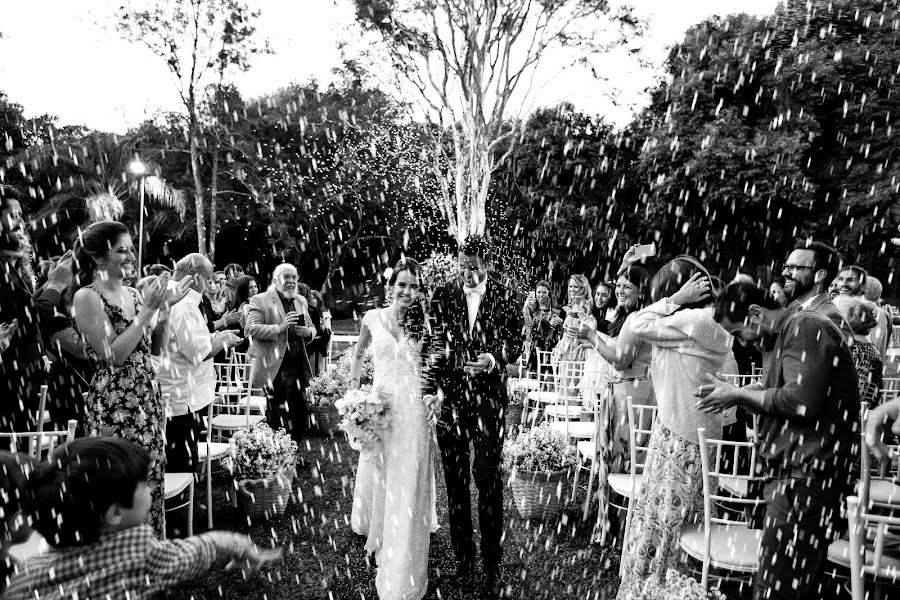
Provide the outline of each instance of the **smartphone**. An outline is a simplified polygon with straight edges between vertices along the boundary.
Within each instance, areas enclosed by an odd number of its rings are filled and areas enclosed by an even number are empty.
[[[639,245],[635,250],[635,258],[641,259],[646,258],[652,257],[656,255],[656,248],[654,243],[649,243],[651,244]]]

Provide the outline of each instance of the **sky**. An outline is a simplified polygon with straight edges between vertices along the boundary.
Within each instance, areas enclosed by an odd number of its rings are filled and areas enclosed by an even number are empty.
[[[31,0],[5,5],[0,30],[0,89],[13,101],[22,104],[28,117],[46,113],[58,116],[60,125],[82,124],[95,129],[120,133],[161,111],[178,110],[179,102],[174,82],[164,63],[143,47],[122,40],[114,30],[113,16],[117,7],[127,0]],[[571,100],[582,112],[605,115],[607,120],[622,126],[645,100],[644,90],[658,79],[667,48],[681,40],[686,29],[712,15],[742,12],[765,14],[777,7],[778,0],[635,0],[631,3],[649,22],[642,53],[652,66],[646,67],[617,54],[598,64],[608,81],[598,81],[573,71],[541,72],[529,107],[548,106]],[[352,10],[349,0],[248,0],[251,7],[261,10],[258,33],[268,39],[275,54],[255,58],[252,69],[233,78],[245,98],[253,98],[289,85],[315,79],[325,86],[333,79],[332,69],[341,62],[337,44],[352,31]]]

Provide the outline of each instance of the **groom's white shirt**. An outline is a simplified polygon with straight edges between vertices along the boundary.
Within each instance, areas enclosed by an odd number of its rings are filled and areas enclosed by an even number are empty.
[[[487,283],[487,278],[486,278],[473,288],[464,286],[464,290],[466,297],[468,312],[468,316],[469,334],[474,328],[481,302],[486,291]]]

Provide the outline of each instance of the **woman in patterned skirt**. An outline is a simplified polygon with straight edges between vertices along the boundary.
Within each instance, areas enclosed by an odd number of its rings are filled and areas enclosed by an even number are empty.
[[[682,525],[702,514],[702,470],[697,427],[704,427],[711,438],[721,438],[723,415],[703,413],[695,407],[694,391],[703,383],[705,374],[720,372],[731,356],[732,337],[712,319],[715,294],[710,275],[700,263],[691,257],[681,256],[665,265],[654,277],[650,287],[654,303],[633,316],[632,328],[635,336],[653,346],[653,355],[650,370],[658,411],[652,430],[646,462],[629,528],[624,537],[622,579],[617,598],[623,600],[634,594],[648,577],[655,576],[664,582],[667,569],[677,566]]]
[[[126,227],[118,222],[105,221],[93,224],[82,233],[74,248],[79,290],[75,293],[73,310],[77,330],[84,340],[86,352],[95,367],[85,405],[85,430],[88,435],[121,437],[135,442],[147,449],[151,457],[150,485],[153,503],[150,513],[150,523],[159,534],[164,534],[164,451],[165,407],[156,382],[156,375],[151,363],[151,347],[158,349],[164,345],[168,307],[183,298],[188,288],[180,285],[169,288],[169,275],[164,275],[148,286],[142,299],[135,289],[123,286],[123,277],[134,260],[133,243]]]

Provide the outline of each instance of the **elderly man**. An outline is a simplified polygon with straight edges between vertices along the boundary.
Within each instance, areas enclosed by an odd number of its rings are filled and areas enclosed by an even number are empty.
[[[213,357],[224,348],[235,346],[241,338],[231,330],[209,334],[206,320],[200,308],[202,296],[213,275],[213,264],[201,254],[193,253],[186,256],[177,263],[171,287],[186,278],[190,278],[190,288],[185,298],[170,308],[168,342],[157,364],[158,380],[163,396],[168,395],[171,414],[166,430],[167,443],[166,448],[167,470],[181,472],[191,471],[199,464],[197,444],[202,431],[202,413],[214,400],[216,380]]]
[[[298,443],[306,426],[307,408],[304,393],[310,379],[311,371],[305,343],[313,338],[314,332],[308,312],[308,303],[299,293],[299,280],[296,268],[289,264],[280,264],[274,271],[272,288],[251,298],[245,333],[250,338],[251,376],[253,388],[270,388],[268,411],[268,422],[274,427],[284,427]]]

